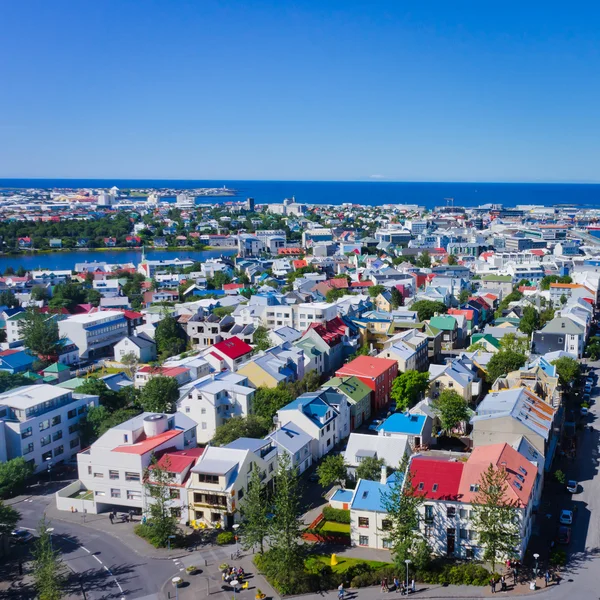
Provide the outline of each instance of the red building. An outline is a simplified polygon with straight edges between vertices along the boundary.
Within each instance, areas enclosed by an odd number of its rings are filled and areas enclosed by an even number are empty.
[[[372,405],[371,410],[372,415],[387,407],[391,399],[391,390],[393,381],[398,374],[398,364],[396,360],[372,357],[368,356],[360,356],[348,363],[336,371],[336,377],[346,377],[355,376],[368,386],[373,392],[371,401]]]

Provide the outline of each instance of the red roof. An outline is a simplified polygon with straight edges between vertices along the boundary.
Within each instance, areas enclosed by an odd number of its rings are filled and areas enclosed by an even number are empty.
[[[292,260],[292,264],[294,268],[295,269],[297,269],[308,266],[306,260],[302,259]]]
[[[368,280],[363,280],[365,281],[351,282],[351,285],[350,283],[351,288],[363,288],[370,287],[374,285],[372,281]]]
[[[537,256],[543,256],[547,253],[544,250],[540,249],[531,249],[529,253],[534,255]]]
[[[336,373],[336,376],[344,375],[345,376],[359,376],[374,378],[383,375],[395,366],[397,367],[397,360],[366,356],[359,356],[349,363],[340,368]]]
[[[348,282],[346,278],[345,277],[343,278],[336,278],[330,279],[325,282],[326,283],[332,288],[343,289],[347,289],[348,287]]]
[[[227,284],[223,284],[222,289],[226,291],[227,290],[232,290],[245,288],[243,284],[235,283],[229,283]]]
[[[447,311],[447,314],[452,315],[463,315],[468,321],[472,321],[474,317],[474,310],[472,309],[456,309],[452,308]]]
[[[22,351],[21,349],[9,349],[0,352],[0,357],[5,357],[13,354],[18,353]]]
[[[169,430],[157,435],[147,438],[141,438],[136,444],[118,446],[112,450],[115,452],[119,452],[140,455],[145,454],[153,450],[158,446],[168,441],[182,433],[184,433],[180,430]]]
[[[171,377],[175,377],[189,371],[189,369],[185,367],[155,367],[147,365],[138,370],[139,373],[146,373],[153,374],[159,376]]]
[[[219,351],[220,353],[233,360],[245,355],[253,351],[253,348],[248,344],[240,339],[236,335],[230,338],[213,345],[213,349]]]
[[[173,451],[165,453],[158,462],[158,466],[164,469],[168,469],[168,472],[175,473],[181,473],[189,466],[194,464],[199,457],[203,454],[204,448],[192,448],[187,450]]]
[[[410,466],[410,471],[412,475],[412,485],[416,490],[416,494],[422,494],[426,499],[437,500],[446,500],[455,501],[459,499],[459,489],[464,466],[464,462],[454,461],[441,457],[416,457],[412,459]]]
[[[342,342],[343,335],[346,334],[347,327],[340,317],[335,317],[335,318],[325,323],[326,324],[312,323],[307,330],[314,329],[321,338],[331,347],[336,345]]]
[[[279,248],[278,250],[278,254],[281,255],[301,255],[305,254],[305,252],[303,248],[299,247],[289,247],[285,248]]]
[[[135,311],[129,310],[123,310],[123,313],[126,319],[135,320],[142,318],[143,318],[143,314]]]

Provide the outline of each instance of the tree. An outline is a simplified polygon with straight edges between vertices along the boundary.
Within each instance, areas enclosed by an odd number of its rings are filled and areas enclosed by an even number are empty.
[[[215,307],[212,311],[212,314],[220,318],[222,318],[231,314],[235,309],[235,307],[231,306],[223,306],[219,307]]]
[[[53,549],[49,525],[44,516],[38,527],[39,537],[36,541],[34,546],[33,553],[34,560],[33,567],[33,572],[34,583],[38,596],[39,600],[59,600],[63,599],[64,578],[62,574],[62,562],[59,558],[58,552]]]
[[[327,291],[326,296],[326,302],[333,303],[339,299],[346,295],[346,290],[339,288],[332,288]]]
[[[429,385],[429,373],[409,370],[395,378],[392,385],[391,397],[395,402],[398,410],[403,411],[411,407],[418,402],[421,396],[427,389]]]
[[[20,331],[23,338],[24,344],[31,352],[37,355],[47,357],[53,357],[57,355],[59,343],[59,335],[58,326],[55,318],[41,313],[33,309],[28,309],[20,322]]]
[[[13,388],[27,385],[31,385],[32,380],[22,375],[16,374],[11,374],[4,371],[0,371],[0,393],[3,393]]]
[[[392,286],[391,291],[391,304],[393,309],[396,309],[404,305],[404,299],[402,295],[396,286]]]
[[[270,546],[276,561],[277,581],[286,588],[288,583],[294,577],[294,573],[303,569],[303,563],[302,554],[299,542],[301,537],[301,520],[300,495],[297,468],[292,467],[289,455],[284,452],[279,456],[278,467],[274,482],[273,509],[273,517],[270,522],[269,535]]]
[[[411,304],[410,310],[418,312],[419,321],[430,320],[436,313],[445,314],[448,309],[444,303],[438,301],[424,300],[420,300]]]
[[[432,402],[432,408],[440,420],[442,430],[451,435],[461,424],[469,419],[470,413],[467,401],[454,390],[443,390],[438,397]]]
[[[156,456],[152,455],[151,464],[144,473],[144,492],[149,501],[146,503],[149,519],[151,542],[158,547],[167,547],[170,536],[174,536],[177,531],[177,518],[173,508],[173,501],[171,497],[171,487],[172,479],[169,473],[170,467],[170,460],[167,456],[163,465],[159,464]]]
[[[231,277],[227,274],[221,271],[216,271],[211,279],[210,278],[207,285],[208,289],[215,289],[220,290],[226,284],[231,283]]]
[[[416,266],[423,268],[430,268],[431,266],[431,258],[429,253],[426,249],[418,256],[415,262]]]
[[[0,497],[10,497],[20,492],[23,488],[27,479],[34,473],[31,464],[27,463],[23,457],[17,457],[0,464]]]
[[[102,297],[101,293],[95,289],[90,289],[86,291],[85,301],[95,307],[99,306],[101,301]]]
[[[99,406],[90,408],[86,415],[79,421],[79,431],[82,447],[87,447],[110,429],[140,414],[140,409],[134,408],[124,408],[118,409],[112,412],[105,406]]]
[[[367,288],[369,296],[372,298],[376,298],[379,294],[385,291],[386,291],[386,287],[382,285],[374,285]]]
[[[104,406],[111,412],[124,407],[125,405],[125,400],[123,395],[110,389],[104,381],[94,378],[90,378],[75,389],[76,393],[95,395],[99,396],[99,401],[100,405]]]
[[[370,351],[369,345],[366,341],[362,346],[360,346],[356,352],[349,357],[349,361],[353,360],[357,357],[360,356],[368,356]]]
[[[560,302],[562,306],[563,305],[567,303],[567,298],[565,294],[562,294],[560,298]]]
[[[514,333],[508,333],[503,336],[500,340],[500,351],[510,351],[525,355],[529,352],[529,339],[524,336],[519,336]]]
[[[240,510],[242,521],[242,542],[244,549],[250,549],[258,544],[261,555],[264,551],[264,543],[267,536],[269,525],[268,513],[269,511],[269,504],[267,500],[266,486],[262,484],[259,466],[254,462],[251,472],[246,494],[244,499],[240,506]]]
[[[418,493],[412,482],[413,474],[408,468],[408,460],[404,457],[399,466],[397,474],[404,474],[404,477],[396,477],[389,485],[389,490],[381,494],[381,502],[386,512],[389,526],[385,533],[388,540],[397,565],[403,565],[404,561],[412,557],[418,546],[418,542],[422,541],[419,525],[419,508],[425,500],[424,495]]]
[[[560,383],[564,388],[571,387],[577,382],[580,374],[580,366],[576,359],[564,356],[552,362],[552,363],[556,368]]]
[[[268,329],[263,326],[258,326],[253,335],[253,343],[255,346],[255,350],[260,351],[266,351],[274,345],[270,341]]]
[[[344,458],[342,454],[335,454],[337,455],[328,454],[322,461],[317,468],[316,471],[319,478],[319,484],[324,487],[329,487],[337,484],[343,486],[347,476],[347,469],[344,462]]]
[[[37,301],[46,301],[50,298],[48,290],[44,286],[38,285],[32,288],[31,292],[31,296],[32,300]],[[1,297],[0,300],[1,302]]]
[[[384,459],[373,456],[367,456],[360,462],[356,470],[356,475],[357,479],[364,479],[374,481],[379,481],[381,478],[381,471],[385,464]]]
[[[586,347],[586,350],[588,357],[595,361],[600,358],[600,338],[595,336],[591,338]]]
[[[451,266],[458,264],[458,260],[456,256],[454,254],[450,254],[449,256],[448,254],[447,264]]]
[[[140,397],[140,402],[144,410],[150,412],[172,413],[175,412],[177,402],[179,398],[179,387],[177,381],[172,377],[159,376],[152,376],[142,389]]]
[[[185,350],[186,343],[185,340],[185,334],[173,316],[169,314],[165,313],[162,319],[157,325],[154,338],[156,343],[158,352],[163,359],[179,354]]]
[[[505,558],[512,558],[520,541],[517,510],[518,502],[509,500],[506,494],[508,487],[508,475],[505,469],[494,467],[491,463],[486,471],[482,473],[478,483],[478,490],[473,500],[474,508],[471,520],[473,527],[478,532],[479,545],[484,547],[484,559],[490,562],[493,572],[497,563]]]
[[[486,378],[489,383],[493,383],[497,378],[519,369],[526,363],[526,355],[510,350],[495,353],[488,363],[486,371]]]
[[[272,420],[256,415],[249,415],[246,417],[238,416],[227,419],[224,423],[216,428],[215,434],[212,440],[212,444],[216,446],[224,446],[242,437],[258,439],[262,438],[268,434],[271,428]]]
[[[463,289],[460,291],[459,298],[459,303],[461,306],[467,303],[468,300],[470,296],[470,291],[467,289]]]
[[[260,387],[256,390],[253,403],[253,409],[255,414],[261,417],[272,420],[272,419],[279,409],[286,405],[294,399],[291,394],[283,385],[276,388],[270,388]]]
[[[20,516],[17,511],[0,500],[0,536],[9,536],[16,526],[19,520]]]
[[[540,312],[540,316],[539,329],[543,328],[548,322],[554,319],[555,313],[554,309],[551,307],[549,307],[544,309],[544,310]]]
[[[572,283],[572,280],[570,276],[562,276],[562,277],[555,275],[550,275],[542,278],[540,285],[540,290],[549,290],[552,283]]]
[[[49,302],[49,306],[52,308],[65,308],[69,310],[73,308],[78,304],[84,303],[86,298],[86,290],[80,285],[72,283],[62,283],[54,286],[51,300]]]
[[[523,332],[530,336],[533,332],[539,330],[539,314],[535,308],[531,306],[528,306],[524,308],[522,317],[519,324],[519,329]]]
[[[139,360],[136,354],[132,351],[123,355],[120,362],[125,366],[126,373],[131,380],[135,380],[135,375],[138,369],[139,365]]]
[[[0,306],[5,306],[9,308],[15,308],[19,306],[19,302],[15,295],[12,291],[8,290],[3,290],[5,291],[0,292]]]

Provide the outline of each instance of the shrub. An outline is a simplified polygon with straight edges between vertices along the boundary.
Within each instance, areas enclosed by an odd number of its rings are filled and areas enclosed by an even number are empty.
[[[566,482],[566,477],[565,473],[561,470],[557,469],[554,473],[555,480],[559,483],[564,485]]]
[[[146,524],[140,523],[136,524],[134,528],[134,533],[148,542],[157,548],[164,547],[166,545],[161,544],[161,540],[157,532],[148,521]],[[181,544],[181,537],[179,534],[171,543],[172,548]]]
[[[549,563],[553,566],[563,566],[567,563],[567,558],[566,551],[561,549],[555,549],[550,555],[549,559]]]
[[[336,509],[329,506],[325,506],[322,512],[325,520],[345,524],[350,524],[350,511],[348,510]]]
[[[224,545],[231,544],[235,541],[235,537],[233,532],[229,531],[224,531],[226,532],[222,532],[217,535],[216,541],[218,545]]]

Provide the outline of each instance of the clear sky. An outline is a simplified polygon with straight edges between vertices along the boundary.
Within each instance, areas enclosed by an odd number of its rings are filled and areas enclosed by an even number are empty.
[[[600,3],[594,2],[371,0],[252,1],[204,0],[22,0],[0,2],[0,177],[60,177],[250,179],[446,181],[600,181]]]

